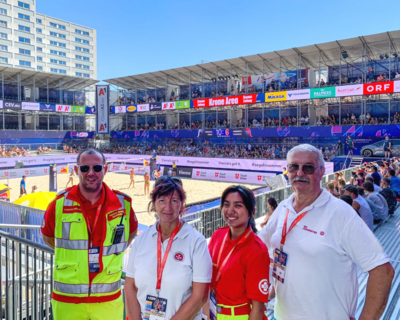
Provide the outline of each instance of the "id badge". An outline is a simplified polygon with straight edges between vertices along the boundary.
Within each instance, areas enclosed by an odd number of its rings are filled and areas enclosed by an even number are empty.
[[[166,311],[167,305],[167,299],[162,298],[149,295],[147,295],[146,300],[146,304],[144,316],[143,320],[164,320],[165,318]]]
[[[93,248],[89,248],[89,272],[92,273],[98,273],[100,268],[99,260],[100,248],[101,247],[91,247]]]
[[[212,292],[210,292],[210,319],[212,320],[216,320],[217,318],[217,302],[216,298]]]
[[[274,255],[274,259],[273,268],[272,274],[274,278],[282,283],[284,283],[285,274],[288,255],[284,252],[278,249],[275,249]]]

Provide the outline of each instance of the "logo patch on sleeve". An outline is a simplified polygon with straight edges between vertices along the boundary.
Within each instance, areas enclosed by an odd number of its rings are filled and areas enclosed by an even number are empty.
[[[118,210],[116,211],[115,211],[109,214],[107,220],[108,218],[108,222],[109,221],[113,220],[117,218],[121,218],[122,216],[125,212],[125,210]]]

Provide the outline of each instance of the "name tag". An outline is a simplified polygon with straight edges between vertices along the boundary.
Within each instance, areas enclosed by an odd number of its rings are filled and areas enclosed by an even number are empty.
[[[166,311],[167,305],[167,299],[162,298],[149,295],[147,295],[146,300],[146,304],[145,311],[143,319],[146,320],[164,320],[165,318]]]
[[[278,249],[275,249],[274,257],[273,270],[272,274],[274,278],[282,283],[284,283],[285,274],[287,261],[288,255],[284,252]]]
[[[100,268],[99,259],[99,257],[100,247],[94,247],[89,249],[89,272],[92,273],[98,273]]]

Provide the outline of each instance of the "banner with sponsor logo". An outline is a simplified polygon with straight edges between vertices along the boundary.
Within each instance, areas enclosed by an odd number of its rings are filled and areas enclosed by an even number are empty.
[[[96,85],[96,130],[97,134],[110,134],[109,122],[110,124],[109,113],[109,85]]]
[[[6,99],[3,103],[3,107],[4,109],[17,110],[21,110],[21,102],[10,101],[6,101]]]
[[[27,102],[22,102],[22,110],[41,111],[40,110],[40,105],[39,103]]]
[[[174,110],[175,108],[175,102],[163,102],[162,105],[162,110]]]
[[[311,89],[310,95],[311,99],[317,99],[326,98],[335,97],[336,88],[334,87],[324,87],[326,88],[321,88]]]
[[[139,112],[143,112],[150,111],[150,105],[148,104],[138,104],[137,107],[137,111]]]
[[[193,100],[193,107],[196,108],[209,107],[213,107],[233,105],[248,104],[252,104],[266,101],[265,100],[265,94],[243,94],[245,95],[233,96],[229,96],[217,98],[197,99]]]
[[[126,106],[126,112],[129,113],[135,113],[139,110],[138,109],[136,105],[129,105],[131,106]]]
[[[397,80],[392,82],[394,82],[394,92],[400,92],[400,80]]]
[[[350,96],[354,96],[363,95],[363,85],[361,84],[356,84],[358,85],[354,85],[338,86],[336,88],[335,94],[337,97]]]
[[[138,175],[144,175],[146,171],[147,172],[150,173],[150,168],[149,166],[137,165],[128,164],[120,163],[110,163],[108,171],[111,172],[118,172],[123,171],[120,173],[124,173],[129,174],[132,168],[135,170],[135,174]]]
[[[3,109],[3,100],[0,100],[0,109]]]
[[[22,178],[22,176],[26,176],[27,178],[32,177],[42,176],[49,175],[50,169],[49,171],[49,167],[39,167],[35,168],[31,168],[15,169],[0,170],[0,176],[4,176],[11,179],[14,178]]]
[[[179,177],[192,178],[192,173],[193,169],[189,167],[177,167],[177,171],[176,176]],[[172,170],[172,166],[164,166],[163,175],[171,175]]]
[[[48,104],[40,103],[40,111],[42,111],[55,112],[56,110],[56,104]]]
[[[185,109],[190,108],[190,100],[186,100],[184,101],[178,101],[175,103],[176,109]]]
[[[70,113],[71,111],[71,106],[69,105],[56,105],[56,112]]]
[[[250,184],[254,184],[265,185],[264,178],[268,177],[272,177],[276,175],[275,173],[265,173],[251,172],[237,171],[233,171],[214,169],[210,169],[194,168],[192,171],[192,178],[200,180],[208,180],[226,182],[233,182]]]
[[[287,94],[287,100],[291,101],[294,100],[306,100],[310,99],[310,89],[302,89],[300,90],[288,91]]]
[[[72,113],[76,113],[85,114],[86,108],[83,106],[71,106],[71,111]]]
[[[388,81],[390,82],[386,82],[368,83],[363,85],[364,91],[364,95],[379,94],[393,93],[394,91],[394,82],[392,81]]]
[[[285,91],[281,91],[277,92],[270,92],[265,94],[265,102],[271,102],[282,101],[286,101],[287,99],[287,92]]]
[[[162,103],[154,103],[150,104],[150,111],[161,111],[162,109]]]
[[[94,114],[95,112],[95,107],[86,107],[85,112],[87,114]]]

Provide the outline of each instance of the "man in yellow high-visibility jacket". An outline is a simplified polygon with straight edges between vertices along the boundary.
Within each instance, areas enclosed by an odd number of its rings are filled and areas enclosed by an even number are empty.
[[[60,192],[46,211],[41,228],[44,242],[49,246],[55,249],[54,278],[52,298],[52,312],[55,320],[83,319],[98,320],[123,319],[123,303],[121,293],[121,277],[124,252],[136,235],[138,223],[131,205],[131,198],[123,193],[112,190],[103,182],[107,169],[105,158],[101,152],[90,148],[78,155],[76,169],[79,176],[79,184]]]

